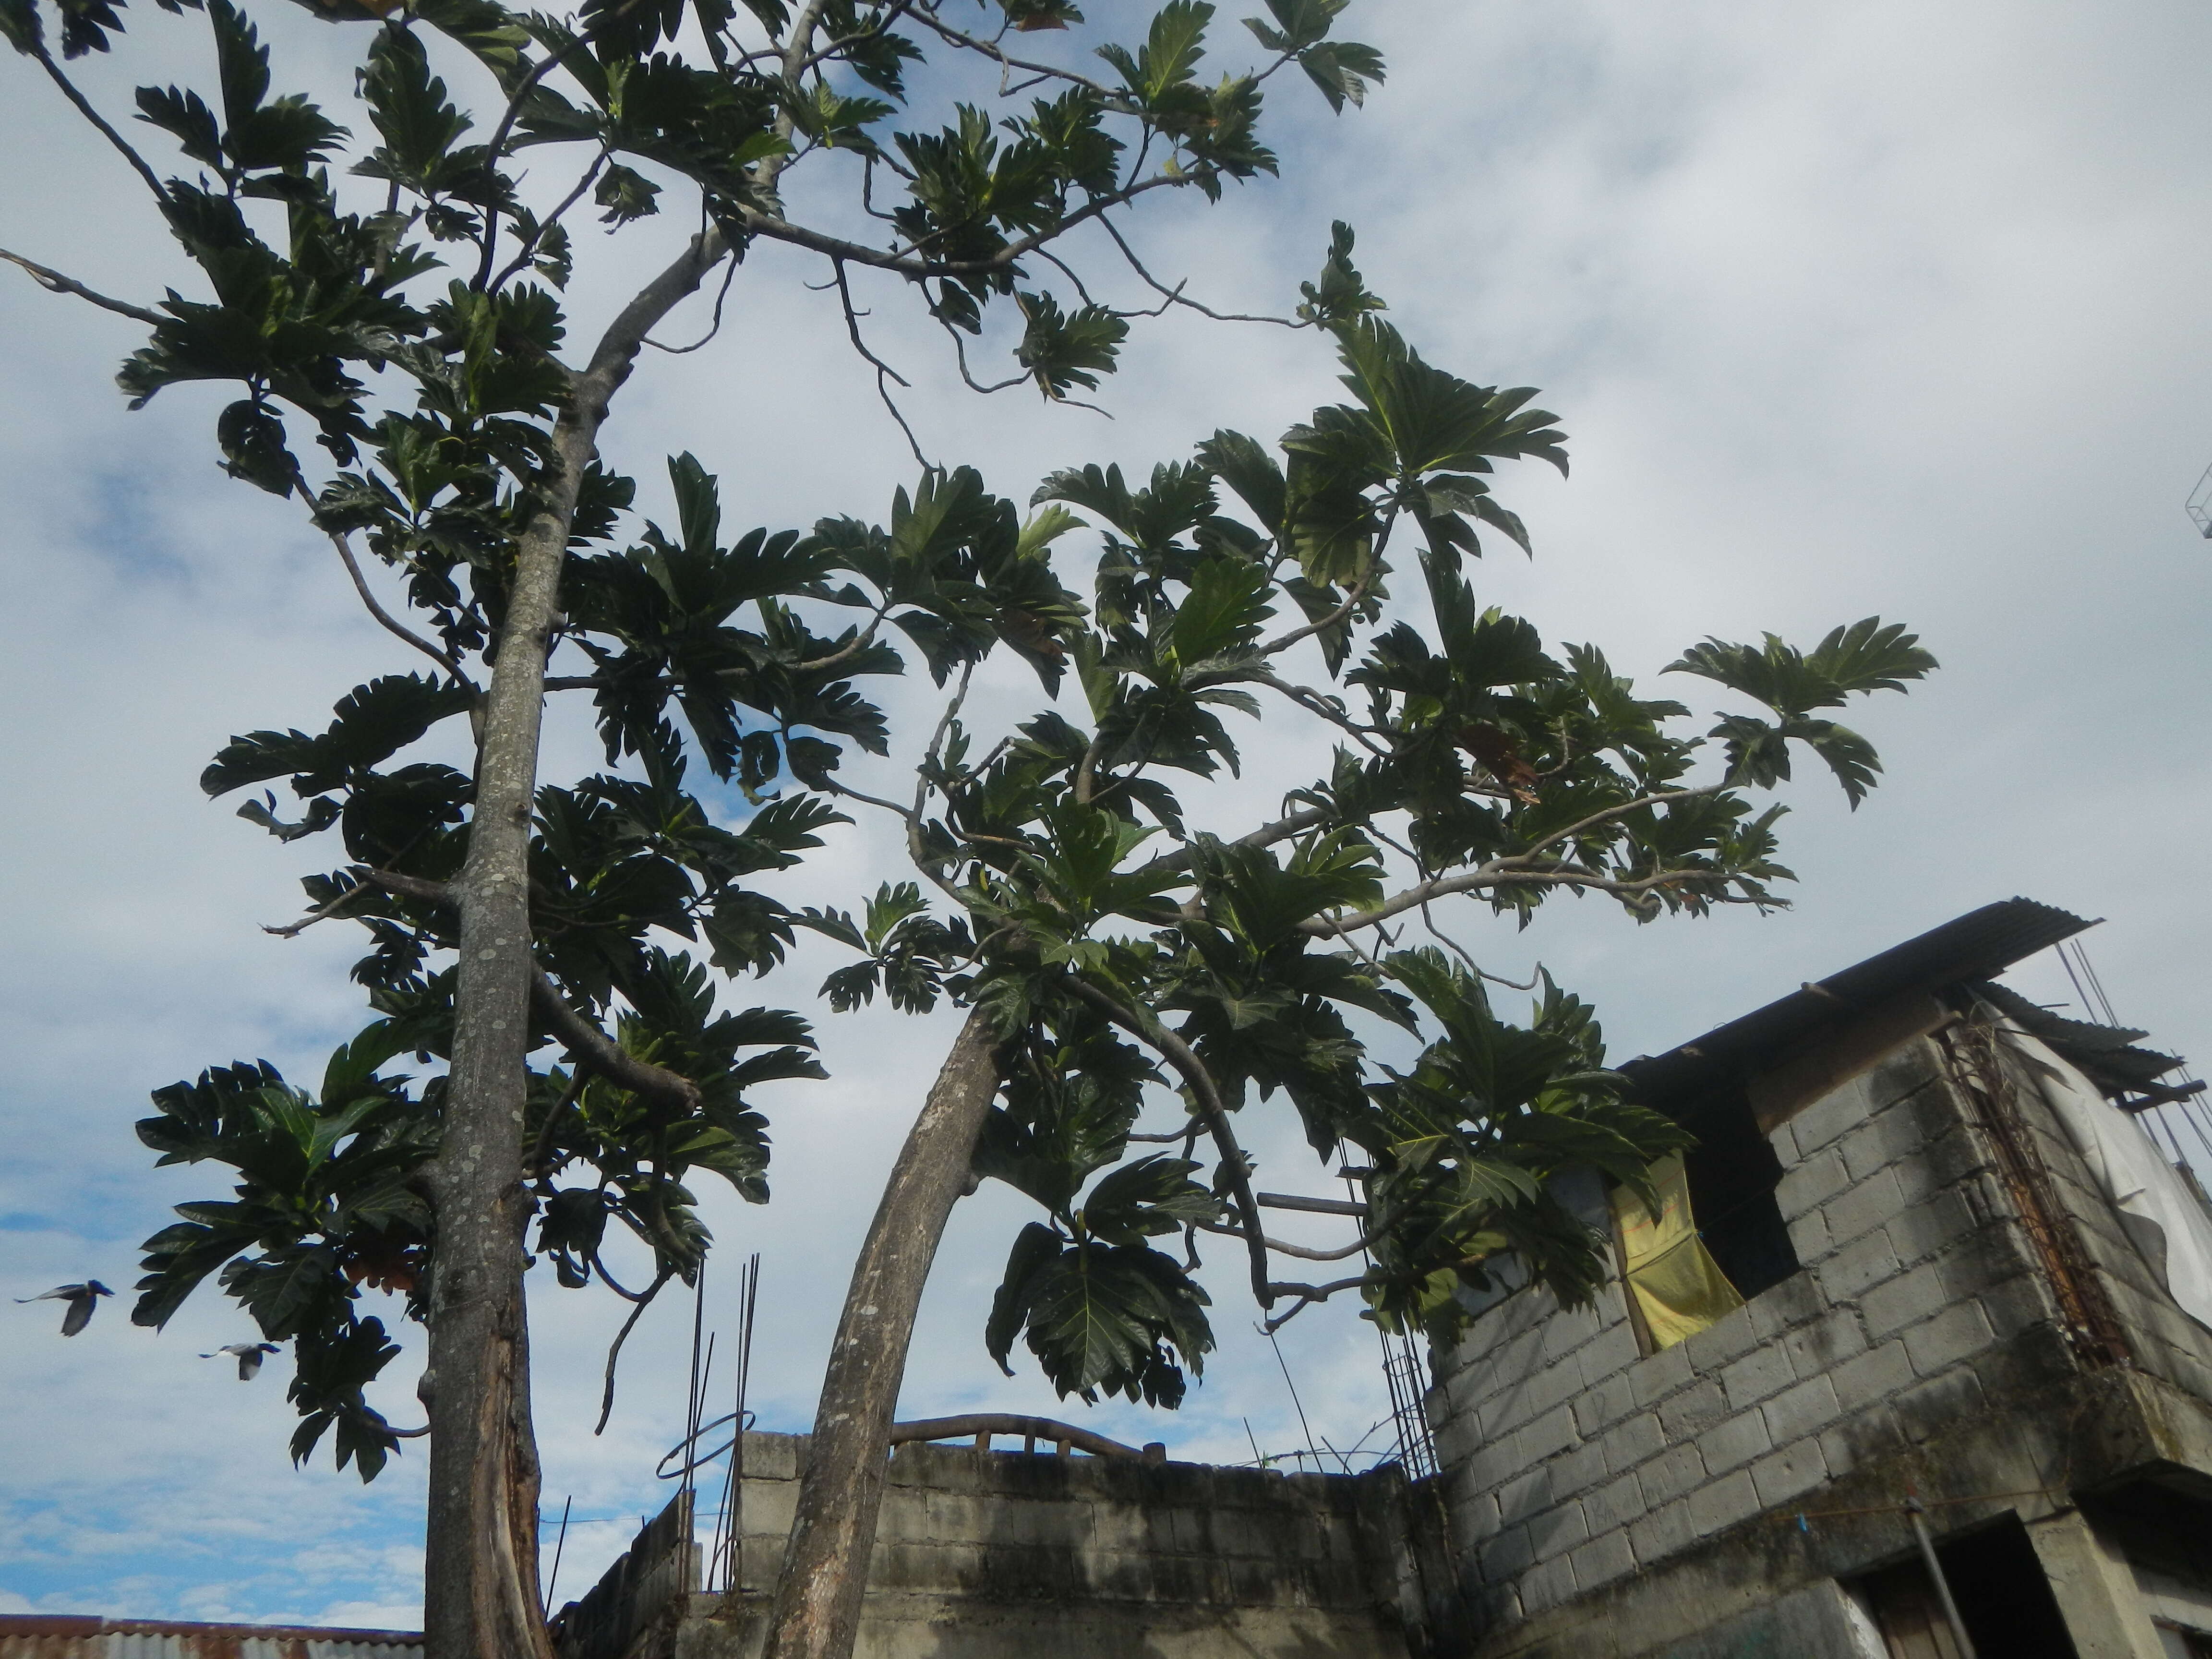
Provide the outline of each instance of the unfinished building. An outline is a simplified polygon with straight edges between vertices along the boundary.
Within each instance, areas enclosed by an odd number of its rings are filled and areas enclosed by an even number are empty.
[[[1656,1215],[1589,1176],[1577,1197],[1589,1222],[1613,1231],[1626,1268],[1587,1310],[1563,1311],[1540,1289],[1497,1294],[1454,1352],[1436,1355],[1435,1423],[1455,1581],[1425,1620],[1435,1645],[1476,1656],[1808,1655],[1931,1659],[2212,1655],[2212,1223],[2190,1177],[2161,1156],[2128,1112],[2186,1092],[2159,1081],[2179,1063],[2133,1045],[2142,1034],[2058,1018],[1988,981],[2008,965],[2081,929],[2078,918],[2019,900],[1988,907],[1627,1070],[1642,1096],[1698,1135]]]

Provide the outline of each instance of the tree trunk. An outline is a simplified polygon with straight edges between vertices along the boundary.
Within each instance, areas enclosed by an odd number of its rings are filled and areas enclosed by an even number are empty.
[[[428,1659],[550,1659],[537,1572],[538,1458],[530,1422],[523,1278],[527,1201],[521,1183],[533,957],[526,869],[546,654],[577,483],[592,456],[597,419],[569,413],[555,429],[564,476],[524,536],[483,715],[468,856],[456,889],[461,921],[455,1032],[440,1150],[430,1173],[437,1224],[430,1305],[429,1417],[432,1430],[425,1580],[425,1644]]]
[[[631,301],[607,331],[553,431],[559,465],[519,544],[515,574],[482,716],[469,853],[454,890],[461,921],[454,1038],[440,1150],[429,1172],[437,1226],[429,1309],[430,1361],[425,1393],[432,1431],[423,1609],[426,1659],[552,1659],[540,1604],[537,1559],[538,1464],[531,1417],[523,1283],[527,1201],[522,1186],[531,998],[534,974],[527,865],[547,655],[574,508],[611,398],[629,374],[644,336],[725,254],[720,232],[710,228]]]
[[[971,1011],[902,1150],[862,1247],[837,1329],[798,1495],[795,1518],[775,1599],[763,1659],[848,1659],[853,1650],[884,1486],[890,1426],[922,1291],[951,1207],[968,1186],[974,1147],[998,1087],[997,1041],[984,1012]]]

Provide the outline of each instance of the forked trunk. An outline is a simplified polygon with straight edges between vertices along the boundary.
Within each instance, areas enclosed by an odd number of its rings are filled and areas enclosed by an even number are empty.
[[[862,1247],[835,1338],[797,1500],[795,1520],[775,1598],[764,1659],[848,1659],[854,1646],[886,1471],[889,1435],[922,1290],[951,1208],[969,1182],[975,1146],[998,1087],[997,1042],[984,1012],[971,1012],[902,1149]]]

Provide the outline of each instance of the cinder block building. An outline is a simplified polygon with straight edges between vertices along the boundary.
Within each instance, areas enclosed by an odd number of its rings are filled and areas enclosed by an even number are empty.
[[[1436,1353],[1429,1407],[1442,1471],[1435,1494],[1451,1590],[1431,1590],[1416,1641],[1473,1659],[1832,1656],[1846,1659],[2179,1659],[2212,1654],[2212,1219],[2190,1174],[2158,1153],[2132,1112],[2187,1094],[2165,1079],[2180,1062],[2136,1045],[2142,1034],[2057,1018],[1989,981],[2087,924],[2019,899],[1988,907],[1626,1070],[1642,1097],[1696,1133],[1662,1217],[1590,1175],[1571,1195],[1591,1225],[1613,1231],[1626,1267],[1586,1310],[1563,1310],[1540,1287],[1498,1291],[1452,1352]]]

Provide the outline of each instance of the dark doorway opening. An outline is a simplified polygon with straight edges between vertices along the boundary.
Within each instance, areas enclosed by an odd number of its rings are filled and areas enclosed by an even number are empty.
[[[2039,1559],[2016,1516],[1937,1547],[1937,1556],[1967,1632],[1982,1659],[2078,1659]],[[1962,1659],[1926,1569],[1917,1556],[1862,1580],[1861,1588],[1893,1659]]]

